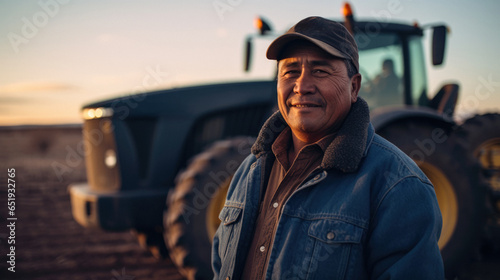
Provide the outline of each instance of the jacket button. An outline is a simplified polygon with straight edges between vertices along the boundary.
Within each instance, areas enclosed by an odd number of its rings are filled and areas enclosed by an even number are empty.
[[[335,238],[335,236],[334,232],[329,232],[327,235],[327,239],[331,240]]]
[[[262,252],[266,251],[265,250],[265,246],[262,246],[258,249]]]
[[[273,207],[276,208],[278,208],[279,205],[276,201],[274,204],[273,202]]]

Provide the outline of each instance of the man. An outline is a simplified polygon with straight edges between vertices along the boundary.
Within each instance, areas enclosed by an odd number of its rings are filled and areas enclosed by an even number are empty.
[[[444,279],[443,265],[437,243],[441,227],[441,217],[432,185],[411,159],[391,144],[374,133],[366,103],[358,96],[361,80],[358,62],[358,51],[354,39],[341,24],[318,17],[311,17],[301,21],[268,46],[267,57],[278,61],[278,110],[264,125],[252,149],[252,154],[241,165],[232,180],[224,207],[220,214],[221,223],[213,242],[212,263],[216,279]]]
[[[377,75],[373,81],[373,88],[370,94],[373,95],[376,105],[377,106],[393,104],[403,104],[403,97],[401,83],[400,78],[396,75],[394,67],[394,63],[392,59],[388,58],[383,61],[382,66],[382,72],[378,75]]]

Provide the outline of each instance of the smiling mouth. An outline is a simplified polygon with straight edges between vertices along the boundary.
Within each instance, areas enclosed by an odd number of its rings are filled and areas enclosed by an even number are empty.
[[[296,105],[291,105],[291,107],[300,108],[306,108],[317,107],[321,107],[320,105],[310,104],[294,104]]]

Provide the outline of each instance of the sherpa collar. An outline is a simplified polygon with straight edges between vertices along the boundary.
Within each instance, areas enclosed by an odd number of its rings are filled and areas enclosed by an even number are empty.
[[[356,171],[360,163],[365,151],[368,139],[368,129],[370,121],[368,105],[362,98],[358,97],[357,101],[352,106],[344,122],[331,143],[327,148],[320,167],[326,170],[334,168],[346,173]],[[252,153],[259,157],[263,154],[271,151],[271,147],[274,141],[281,132],[287,125],[279,111],[277,111],[266,121],[261,130],[257,139],[252,148]]]

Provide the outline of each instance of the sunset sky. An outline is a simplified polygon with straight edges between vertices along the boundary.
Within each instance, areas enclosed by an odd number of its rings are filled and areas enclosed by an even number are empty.
[[[0,0],[0,125],[37,124],[61,124],[81,122],[80,109],[85,103],[136,92],[194,84],[263,78],[273,78],[275,64],[266,60],[264,54],[270,39],[259,39],[255,45],[253,72],[243,73],[243,45],[246,35],[254,33],[253,20],[258,14],[268,19],[274,29],[281,33],[302,18],[315,15],[342,20],[341,11],[343,1],[250,0],[118,1],[49,0],[27,1]],[[498,50],[500,43],[500,1],[442,0],[427,1],[405,0],[365,1],[351,1],[356,19],[392,20],[412,24],[415,20],[421,25],[432,23],[445,23],[451,28],[444,67],[428,68],[429,90],[431,97],[444,82],[457,81],[461,86],[458,113],[462,115],[478,112],[500,111],[500,56]],[[431,43],[426,39],[425,46],[427,54]]]

